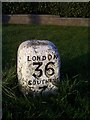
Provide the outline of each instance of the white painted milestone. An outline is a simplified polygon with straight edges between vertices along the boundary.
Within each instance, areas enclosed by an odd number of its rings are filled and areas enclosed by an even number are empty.
[[[58,51],[56,47],[52,42],[45,40],[29,40],[22,43],[21,44],[18,49],[17,66],[17,71],[18,79],[21,90],[24,94],[33,93],[47,93],[52,92],[52,93],[57,90],[56,84],[60,78],[60,59]]]

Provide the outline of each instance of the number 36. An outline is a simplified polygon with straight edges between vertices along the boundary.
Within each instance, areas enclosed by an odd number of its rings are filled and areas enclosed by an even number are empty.
[[[53,68],[51,67],[50,66],[50,65],[54,65],[56,63],[52,62],[50,62],[46,64],[45,69],[45,74],[47,77],[52,76],[55,72]],[[35,78],[40,77],[44,74],[43,73],[42,69],[39,68],[41,67],[43,63],[41,62],[33,62],[33,65],[38,65],[35,70],[35,71],[39,71],[39,74],[35,74],[35,72],[33,75]]]

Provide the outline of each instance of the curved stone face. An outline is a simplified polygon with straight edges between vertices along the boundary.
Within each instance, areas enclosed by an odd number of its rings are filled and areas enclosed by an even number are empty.
[[[22,43],[21,44],[18,49],[17,64],[17,72],[19,84],[21,86],[21,90],[24,94],[33,93],[44,93],[53,92],[57,90],[57,89],[56,85],[55,85],[58,80],[60,80],[60,59],[58,51],[54,44],[52,42],[45,40],[29,40]]]

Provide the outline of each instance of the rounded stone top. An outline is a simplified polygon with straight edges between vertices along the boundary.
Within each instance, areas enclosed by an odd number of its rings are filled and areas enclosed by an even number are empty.
[[[56,49],[56,47],[51,41],[47,40],[27,40],[23,42],[22,42],[19,47],[19,49],[21,49],[27,46],[27,48],[31,46],[38,46],[39,45],[46,46],[46,45],[55,49]]]

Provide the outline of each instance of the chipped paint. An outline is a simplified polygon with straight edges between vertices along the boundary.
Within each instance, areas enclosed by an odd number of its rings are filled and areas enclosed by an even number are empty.
[[[58,51],[56,47],[52,42],[45,40],[29,40],[22,43],[21,44],[18,49],[17,62],[17,71],[18,79],[21,90],[24,94],[28,94],[29,92],[36,93],[41,93],[53,92],[57,90],[57,88],[55,84],[59,79],[60,81],[60,59]]]

